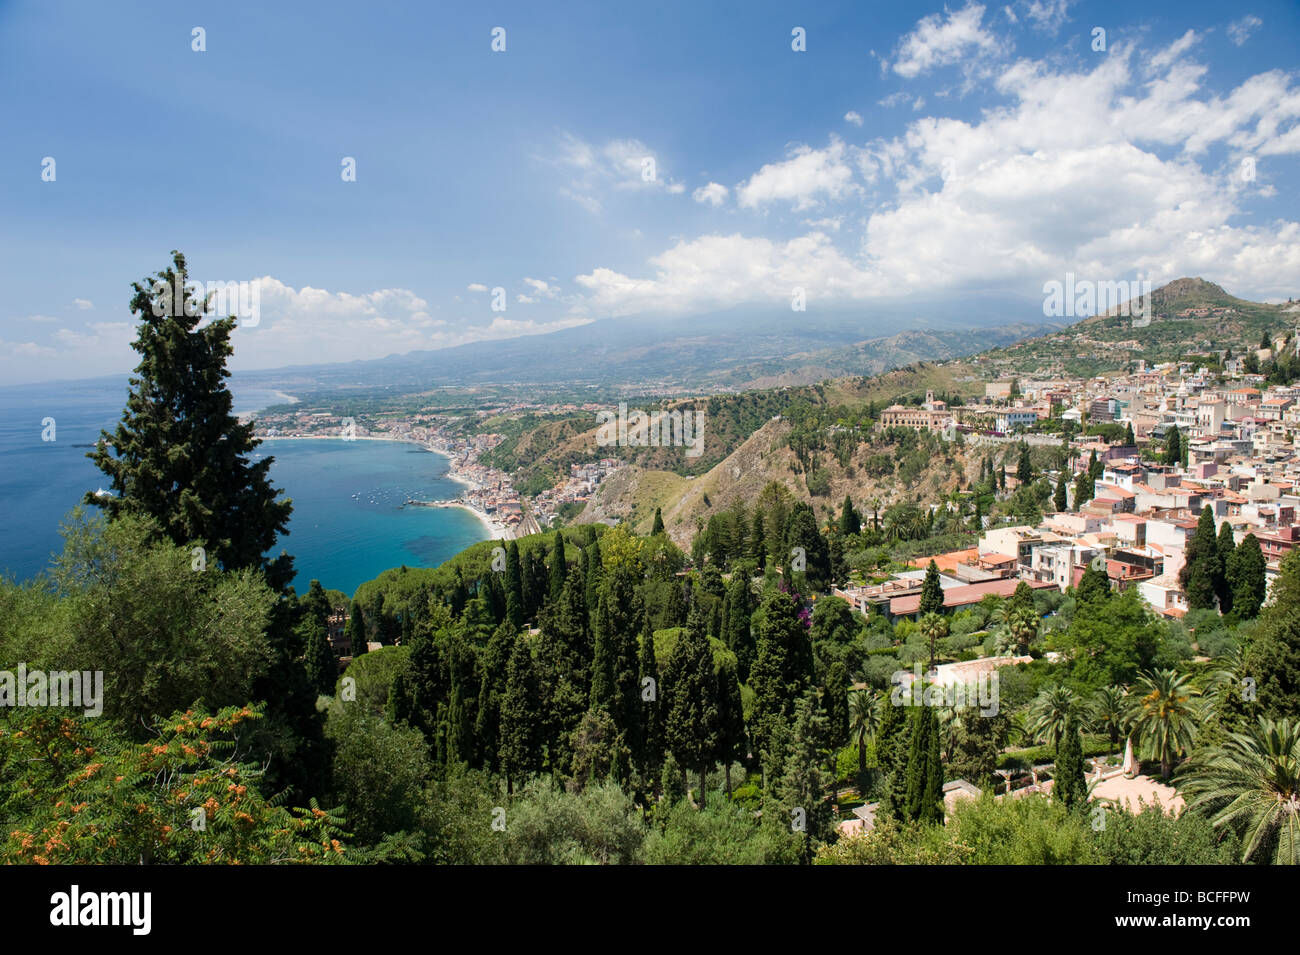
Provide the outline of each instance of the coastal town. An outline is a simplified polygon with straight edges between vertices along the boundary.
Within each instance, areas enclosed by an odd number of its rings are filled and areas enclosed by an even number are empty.
[[[1294,443],[1300,430],[1300,385],[1270,385],[1263,375],[1246,370],[1272,357],[1273,349],[1262,348],[1243,357],[1224,356],[1219,372],[1184,361],[1150,366],[1138,359],[1130,372],[1085,380],[1024,378],[987,383],[980,401],[951,406],[930,394],[918,405],[894,404],[880,412],[880,426],[913,428],[991,448],[1009,442],[1067,448],[1067,471],[1045,474],[1054,486],[1064,478],[1066,505],[1034,525],[985,526],[973,548],[935,557],[944,573],[945,608],[959,609],[1025,580],[1032,586],[1074,587],[1089,566],[1104,569],[1117,591],[1134,588],[1156,613],[1177,619],[1188,611],[1188,601],[1178,579],[1202,509],[1210,507],[1216,528],[1228,523],[1236,543],[1253,534],[1264,554],[1270,588],[1282,558],[1300,543],[1300,460]],[[861,609],[873,604],[891,616],[908,613],[915,588],[904,578],[842,593]],[[1097,474],[1089,500],[1078,501],[1078,477],[1093,462]],[[1017,478],[1009,473],[1004,480],[1007,494],[1016,489]],[[1064,426],[1059,433],[1042,432],[1045,421]]]
[[[331,438],[342,440],[390,440],[415,444],[448,459],[447,477],[465,487],[455,499],[434,501],[408,500],[404,506],[454,506],[467,508],[486,526],[492,539],[511,539],[534,534],[554,524],[562,506],[583,506],[602,481],[622,465],[616,458],[604,457],[570,467],[567,478],[527,499],[520,496],[507,473],[480,462],[480,456],[499,445],[505,436],[498,433],[460,434],[444,415],[418,414],[407,417],[388,415],[379,417],[373,425],[362,424],[349,417],[319,412],[291,411],[256,416],[258,438],[283,440],[288,439]],[[480,415],[515,413],[535,406],[514,405],[497,408]],[[556,411],[576,411],[571,405],[558,405]]]

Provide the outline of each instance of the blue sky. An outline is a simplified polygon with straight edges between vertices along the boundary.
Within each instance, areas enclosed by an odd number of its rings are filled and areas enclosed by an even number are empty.
[[[1294,2],[1132,4],[1021,0],[1006,4],[488,4],[436,12],[424,4],[92,3],[0,3],[0,246],[6,295],[0,302],[0,381],[10,383],[117,373],[134,366],[128,283],[164,266],[170,248],[184,250],[199,281],[261,280],[261,321],[236,333],[235,369],[359,358],[546,331],[609,316],[635,321],[789,303],[793,287],[805,288],[809,309],[861,317],[876,303],[1020,299],[1035,320],[1043,284],[1071,272],[1098,280],[1202,275],[1247,298],[1300,297],[1300,10]],[[356,182],[341,180],[343,157],[356,159]],[[490,49],[496,26],[505,28],[505,52]],[[806,31],[806,51],[791,49],[793,28]],[[505,311],[489,307],[495,287],[505,289]],[[192,50],[193,28],[205,30],[205,52]],[[55,159],[55,181],[42,181],[44,158]],[[1095,50],[1094,29],[1105,29],[1106,51]]]

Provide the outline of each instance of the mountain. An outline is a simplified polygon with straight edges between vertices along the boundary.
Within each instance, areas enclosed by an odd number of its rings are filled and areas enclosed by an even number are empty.
[[[629,391],[650,387],[688,392],[804,384],[839,376],[876,373],[915,361],[947,359],[1040,333],[1044,323],[1011,322],[1026,311],[1023,303],[978,302],[975,307],[877,307],[868,313],[839,311],[826,313],[736,309],[710,315],[660,319],[605,319],[548,334],[474,343],[431,351],[418,351],[372,360],[237,373],[238,380],[252,387],[274,387],[296,393],[337,390],[378,389],[397,395],[437,388],[533,385],[559,387],[598,385]]]

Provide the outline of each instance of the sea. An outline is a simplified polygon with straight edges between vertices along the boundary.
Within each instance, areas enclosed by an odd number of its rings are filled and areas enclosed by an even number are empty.
[[[407,500],[443,500],[457,497],[464,488],[448,476],[449,458],[406,442],[327,439],[269,439],[254,454],[273,457],[269,478],[294,502],[289,527],[271,553],[286,550],[295,557],[295,588],[304,593],[311,579],[351,595],[360,584],[395,566],[434,567],[490,533],[477,517],[463,508],[402,507]],[[0,387],[0,574],[19,580],[31,579],[48,568],[52,554],[61,549],[60,524],[86,492],[108,487],[109,479],[86,458],[101,430],[112,432],[123,410],[128,389],[124,378]],[[232,384],[235,413],[244,414],[292,399],[278,391],[239,387]]]

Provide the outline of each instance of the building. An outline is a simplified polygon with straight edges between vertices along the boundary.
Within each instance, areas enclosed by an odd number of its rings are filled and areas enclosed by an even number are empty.
[[[918,407],[895,404],[881,411],[880,424],[882,428],[903,427],[934,432],[942,431],[952,423],[952,417],[945,402],[936,400],[932,391],[927,391],[925,403]]]

